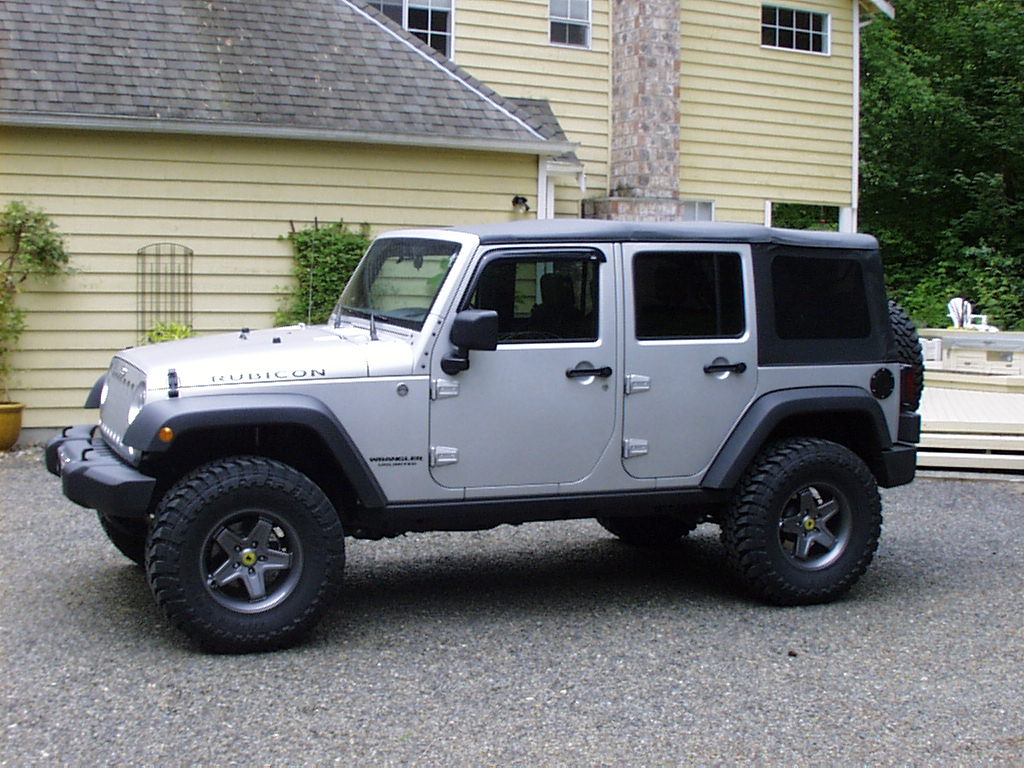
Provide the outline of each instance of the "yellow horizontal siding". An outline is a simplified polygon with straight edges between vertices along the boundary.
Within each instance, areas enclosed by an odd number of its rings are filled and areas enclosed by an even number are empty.
[[[19,302],[28,311],[28,328],[12,361],[19,370],[13,396],[28,403],[24,421],[27,428],[52,428],[84,418],[79,405],[115,350],[136,343],[136,250],[154,242],[177,242],[194,249],[193,312],[196,331],[206,333],[268,326],[290,282],[293,262],[286,236],[293,220],[298,228],[314,220],[370,224],[372,232],[404,226],[441,226],[513,219],[511,196],[522,193],[534,201],[537,189],[537,157],[480,152],[324,143],[0,128],[0,205],[11,199],[23,199],[49,212],[66,238],[76,274],[45,283],[32,283]]]
[[[576,154],[583,163],[587,178],[587,196],[607,194],[610,88],[609,0],[593,0],[591,47],[587,49],[550,45],[549,40],[549,0],[511,0],[500,4],[485,0],[460,0],[456,14],[455,57],[458,64],[506,97],[548,99],[569,140],[579,144]],[[556,182],[556,216],[579,216],[581,196],[577,183],[559,178]]]
[[[765,200],[817,202],[843,206],[850,205],[852,195],[853,89],[853,4],[842,0],[803,0],[778,5],[831,14],[831,56],[763,48],[760,43],[760,0],[681,0],[682,49],[680,70],[681,128],[680,192],[683,198],[715,200],[717,219],[762,222]]]

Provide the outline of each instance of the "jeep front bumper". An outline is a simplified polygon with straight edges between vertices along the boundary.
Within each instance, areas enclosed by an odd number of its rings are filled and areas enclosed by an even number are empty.
[[[48,441],[45,451],[46,466],[50,472],[61,477],[64,496],[76,504],[93,509],[112,517],[141,517],[147,514],[157,481],[125,463],[110,449],[102,438],[94,435],[96,428],[92,424],[66,428]]]

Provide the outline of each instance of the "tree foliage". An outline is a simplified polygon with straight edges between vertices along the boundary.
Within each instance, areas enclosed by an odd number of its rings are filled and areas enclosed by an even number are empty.
[[[25,311],[16,306],[16,299],[26,281],[33,276],[47,277],[70,272],[69,257],[65,249],[65,241],[48,215],[43,211],[16,200],[8,203],[0,212],[0,287],[0,403],[9,400],[10,379],[13,371],[9,356],[17,349],[20,338],[25,329]]]
[[[350,231],[342,222],[326,225],[315,225],[287,235],[294,248],[296,285],[276,315],[277,324],[322,323],[327,320],[342,290],[370,243],[367,225],[363,225],[358,232]]]
[[[860,227],[881,237],[891,292],[921,323],[947,325],[946,301],[961,295],[1002,328],[1024,328],[1024,28],[1024,4],[1018,0],[900,0],[895,20],[879,19],[864,30],[862,63],[861,170]]]

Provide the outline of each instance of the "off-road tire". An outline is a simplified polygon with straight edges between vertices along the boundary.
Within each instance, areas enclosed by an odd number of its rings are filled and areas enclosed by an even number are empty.
[[[861,459],[845,447],[819,438],[794,438],[769,445],[748,468],[722,521],[722,536],[734,571],[745,588],[758,599],[777,605],[795,605],[828,602],[844,595],[864,573],[876,550],[882,525],[881,502],[874,477]]]
[[[335,509],[319,487],[296,469],[268,458],[240,456],[215,461],[197,468],[174,484],[159,503],[147,548],[146,567],[151,590],[171,622],[204,648],[217,652],[239,653],[277,649],[297,642],[314,626],[340,589],[345,556],[343,530]]]
[[[121,553],[138,565],[144,566],[148,528],[148,522],[144,519],[139,519],[116,517],[108,517],[100,512],[96,512],[101,527],[108,538]]]
[[[601,526],[627,544],[635,546],[647,547],[668,546],[683,538],[695,529],[700,520],[699,515],[685,516],[660,515],[656,516],[630,517],[600,517],[596,520]]]
[[[888,303],[889,318],[895,341],[898,362],[911,366],[915,393],[911,402],[907,404],[915,412],[919,407],[924,385],[924,364],[923,355],[916,326],[903,308],[890,299]]]

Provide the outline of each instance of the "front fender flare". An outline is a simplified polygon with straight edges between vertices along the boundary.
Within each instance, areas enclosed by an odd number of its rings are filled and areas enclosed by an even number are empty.
[[[248,395],[218,395],[172,398],[148,403],[125,432],[124,441],[129,446],[151,454],[166,453],[171,445],[160,440],[158,434],[162,427],[168,427],[179,437],[196,430],[267,425],[298,425],[309,428],[321,438],[352,484],[361,502],[369,508],[381,508],[388,502],[369,465],[348,433],[329,408],[315,397],[301,394],[252,394]]]

